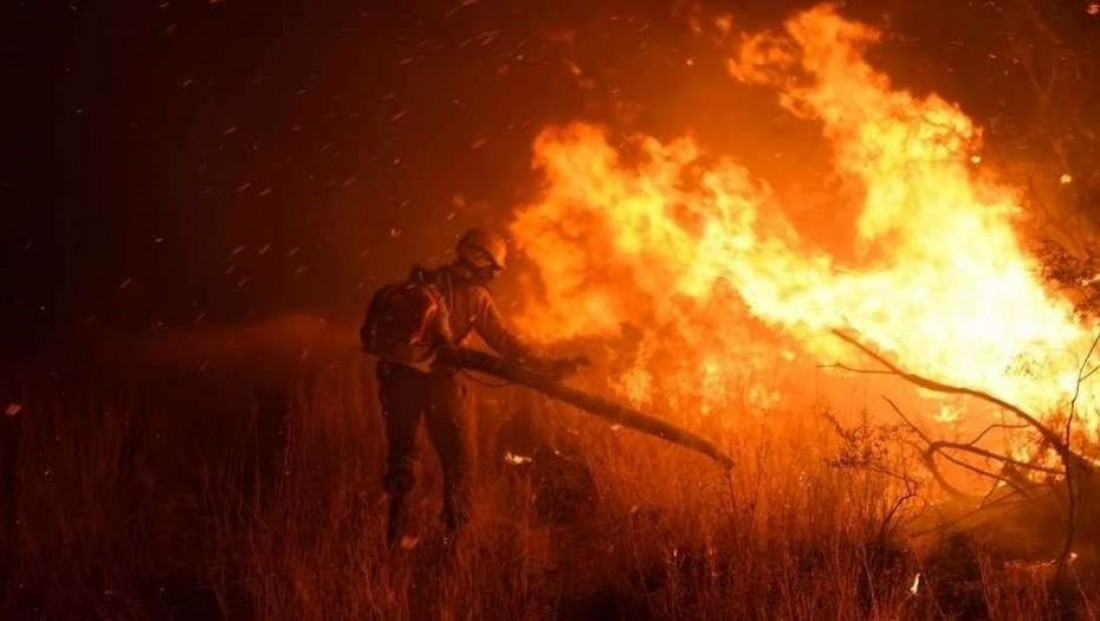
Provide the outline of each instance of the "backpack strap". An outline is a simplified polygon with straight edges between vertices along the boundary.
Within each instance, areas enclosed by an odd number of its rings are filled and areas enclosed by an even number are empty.
[[[442,292],[447,306],[448,313],[454,309],[455,293],[453,278],[453,274],[448,270],[440,270],[442,277],[444,291]]]

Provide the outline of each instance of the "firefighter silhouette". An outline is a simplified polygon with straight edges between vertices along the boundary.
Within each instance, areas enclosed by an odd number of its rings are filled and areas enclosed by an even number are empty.
[[[481,227],[465,232],[456,245],[456,260],[435,270],[415,266],[406,282],[381,289],[374,297],[361,333],[365,350],[379,355],[378,373],[379,391],[388,444],[387,468],[384,483],[390,502],[386,541],[392,548],[405,534],[409,493],[413,489],[419,426],[423,420],[429,438],[440,459],[444,483],[443,517],[447,539],[453,542],[469,515],[469,481],[472,467],[469,432],[463,410],[463,393],[457,377],[458,369],[439,362],[437,352],[462,345],[473,331],[503,358],[521,365],[559,375],[570,372],[571,359],[543,359],[506,328],[487,286],[505,267],[507,244],[500,235]]]

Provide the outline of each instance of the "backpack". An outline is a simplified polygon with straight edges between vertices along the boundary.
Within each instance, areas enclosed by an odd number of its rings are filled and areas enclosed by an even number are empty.
[[[406,281],[383,286],[372,296],[360,334],[363,350],[384,360],[408,366],[424,372],[428,372],[436,356],[436,347],[450,340],[447,303],[439,290],[429,279],[429,273],[417,267]]]

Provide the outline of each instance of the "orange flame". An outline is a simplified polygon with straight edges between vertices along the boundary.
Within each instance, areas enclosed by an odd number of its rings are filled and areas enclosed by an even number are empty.
[[[545,129],[535,142],[535,165],[546,181],[540,200],[517,211],[511,232],[542,272],[539,287],[532,286],[519,327],[541,339],[612,338],[631,345],[615,349],[625,360],[613,381],[634,402],[697,400],[707,407],[741,395],[759,408],[775,403],[776,396],[748,377],[774,374],[774,351],[793,340],[799,351],[822,363],[859,360],[830,330],[849,329],[911,370],[938,379],[985,390],[1040,412],[1063,406],[1074,390],[1080,358],[1088,348],[1090,327],[1064,298],[1049,291],[1039,277],[1037,261],[1025,251],[1014,225],[1022,209],[1015,189],[975,172],[981,132],[957,106],[936,95],[921,97],[892,87],[889,78],[869,65],[863,51],[880,36],[873,28],[846,20],[827,5],[797,14],[785,23],[784,32],[744,36],[729,69],[736,81],[775,89],[784,110],[817,125],[832,148],[834,174],[855,190],[851,204],[817,214],[813,225],[798,227],[791,220],[792,207],[767,182],[732,159],[704,153],[690,136],[665,143],[644,135],[629,136],[621,148],[612,146],[609,130],[582,123]],[[856,213],[845,252],[824,251],[814,239],[844,213]]]

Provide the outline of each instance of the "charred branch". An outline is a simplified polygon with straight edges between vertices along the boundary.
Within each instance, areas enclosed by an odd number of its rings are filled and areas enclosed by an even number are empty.
[[[1076,467],[1088,470],[1092,468],[1083,457],[1073,452],[1060,435],[1035,417],[1013,404],[981,390],[956,386],[940,382],[902,370],[880,354],[851,336],[839,330],[833,330],[834,334],[885,367],[885,370],[874,372],[893,375],[919,387],[936,392],[973,397],[1001,408],[1013,414],[1037,432],[1046,444],[1054,450],[1067,468]]]
[[[1065,507],[1067,522],[1065,536],[1057,562],[1057,574],[1061,577],[1073,556],[1072,549],[1079,530],[1079,503],[1084,481],[1092,481],[1093,465],[1073,448],[1073,429],[1077,416],[1076,410],[1083,383],[1096,373],[1099,366],[1090,366],[1092,357],[1100,343],[1100,333],[1095,337],[1078,370],[1076,383],[1063,429],[1057,431],[1017,406],[984,391],[947,384],[905,371],[853,337],[840,331],[833,331],[837,336],[881,364],[885,369],[859,369],[838,365],[842,368],[859,373],[894,375],[919,387],[937,392],[972,397],[999,407],[1023,421],[1021,425],[989,425],[968,442],[933,439],[909,419],[892,400],[882,397],[923,444],[920,451],[921,458],[936,482],[951,495],[963,499],[971,497],[950,483],[940,470],[937,458],[941,458],[959,468],[994,481],[992,488],[981,500],[975,512],[986,511],[995,506],[1003,506],[1007,499],[1021,497],[1016,503],[1029,503],[1042,496],[1039,492],[1061,478],[1066,490]],[[1058,455],[1063,467],[1057,468],[1019,459],[984,448],[978,444],[994,429],[1032,429],[1039,434],[1041,446],[1048,447]],[[1044,475],[1044,482],[1036,482],[1030,475]],[[996,468],[983,467],[973,462],[1000,465]],[[990,502],[996,493],[998,499]]]
[[[633,409],[569,387],[547,376],[532,372],[495,356],[467,348],[460,348],[457,353],[456,359],[450,362],[464,368],[480,372],[531,388],[551,397],[565,402],[589,413],[633,429],[679,445],[705,455],[728,470],[733,468],[733,460],[706,439],[662,420]]]
[[[1073,543],[1076,537],[1078,513],[1077,499],[1076,474],[1067,465],[1065,479],[1068,506],[1067,511],[1068,521],[1066,537],[1061,555],[1058,564],[1058,573],[1062,573],[1071,554]],[[1082,383],[1096,370],[1086,372],[1090,360],[1100,341],[1100,332],[1092,342],[1086,355],[1079,368],[1073,396],[1071,400],[1064,431],[1064,440],[1068,448],[1072,449],[1072,430],[1076,413],[1076,405],[1080,395]]]

